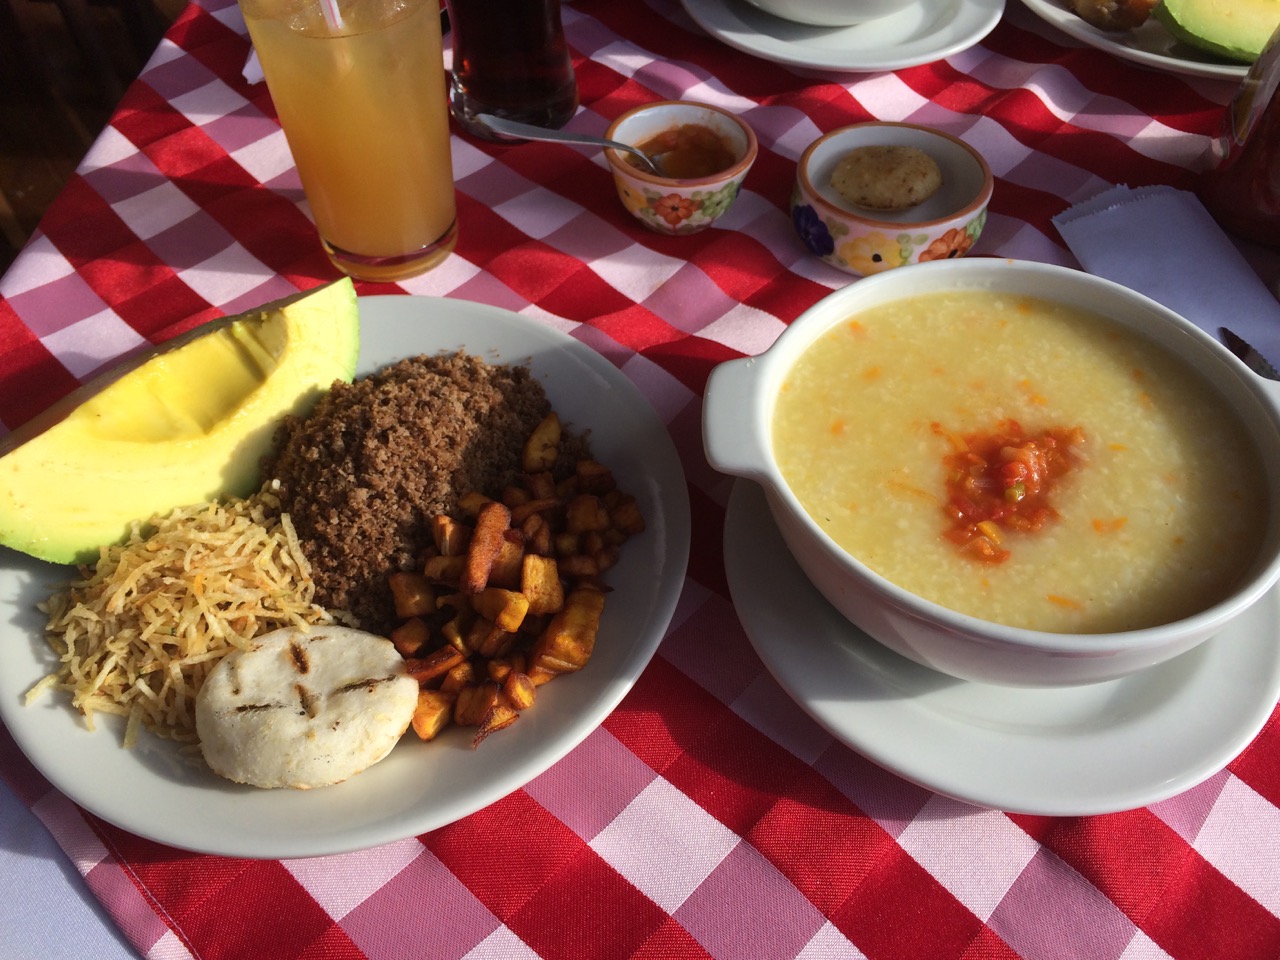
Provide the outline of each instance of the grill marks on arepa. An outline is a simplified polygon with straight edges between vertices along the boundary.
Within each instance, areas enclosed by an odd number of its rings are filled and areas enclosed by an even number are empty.
[[[407,727],[417,701],[417,683],[406,674],[404,662],[388,639],[354,629],[335,627],[310,630],[281,629],[257,638],[249,649],[227,656],[208,677],[197,699],[197,727],[205,760],[214,771],[235,781],[263,787],[314,787],[342,781],[385,757]]]
[[[305,675],[309,670],[310,666],[307,657],[305,648],[301,643],[294,641],[289,644],[289,652],[291,657],[298,672]]]
[[[241,704],[234,709],[239,713],[272,710],[298,710],[301,714],[313,718],[317,716],[320,704],[325,696],[337,696],[358,691],[373,692],[377,685],[396,682],[400,677],[394,673],[356,679],[328,692],[313,690],[300,680],[294,682],[293,689],[296,696],[296,704],[277,701]],[[286,650],[288,662],[299,676],[305,677],[311,670],[311,663],[306,645],[320,635],[296,639],[289,643]],[[238,679],[238,658],[227,666],[231,679],[231,691],[234,696],[242,696],[242,687]]]

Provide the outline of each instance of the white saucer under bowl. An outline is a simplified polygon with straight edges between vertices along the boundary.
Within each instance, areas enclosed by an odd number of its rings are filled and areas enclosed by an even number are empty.
[[[702,29],[731,47],[771,61],[800,67],[847,72],[889,71],[936,61],[975,45],[993,29],[1002,15],[1006,0],[923,0],[909,9],[871,21],[844,27],[809,26],[775,17],[742,0],[681,0],[686,12]]]
[[[759,487],[743,479],[734,484],[726,515],[724,549],[730,591],[743,627],[760,657],[784,690],[830,734],[881,766],[925,788],[973,804],[1012,812],[1053,816],[1092,815],[1139,808],[1188,790],[1221,770],[1247,746],[1269,718],[1280,694],[1280,588],[1274,589],[1228,629],[1185,654],[1136,675],[1092,685],[1060,688],[1016,688],[962,681],[937,673],[895,654],[854,627],[824,599],[795,563],[777,530]]]

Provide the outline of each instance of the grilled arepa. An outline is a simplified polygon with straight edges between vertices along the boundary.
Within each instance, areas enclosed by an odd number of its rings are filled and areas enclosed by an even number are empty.
[[[230,780],[263,788],[288,787],[304,789],[342,782],[385,757],[407,728],[417,703],[418,683],[406,674],[405,662],[388,639],[346,627],[321,626],[305,630],[290,626],[262,635],[249,648],[226,655],[206,678],[196,699],[196,726],[204,758],[211,769]]]

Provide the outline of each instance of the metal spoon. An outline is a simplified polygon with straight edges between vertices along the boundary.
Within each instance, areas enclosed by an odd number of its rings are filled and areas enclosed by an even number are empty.
[[[474,116],[479,123],[503,139],[572,143],[610,148],[629,153],[640,159],[646,170],[656,176],[665,176],[658,160],[647,155],[635,147],[624,143],[590,135],[540,127],[509,120],[492,115],[482,113]]]

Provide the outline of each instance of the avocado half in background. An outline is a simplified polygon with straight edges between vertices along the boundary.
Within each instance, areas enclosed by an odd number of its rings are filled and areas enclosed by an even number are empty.
[[[123,540],[133,522],[226,495],[245,496],[258,488],[260,459],[270,451],[277,422],[287,414],[306,414],[335,380],[352,381],[359,352],[359,315],[354,285],[346,278],[233,317],[217,319],[136,357],[83,386],[0,441],[0,544],[57,563],[96,563],[100,548]]]
[[[1280,0],[1162,0],[1152,11],[1152,16],[1164,25],[1177,40],[1190,46],[1229,60],[1244,63],[1254,63],[1280,24]]]

